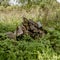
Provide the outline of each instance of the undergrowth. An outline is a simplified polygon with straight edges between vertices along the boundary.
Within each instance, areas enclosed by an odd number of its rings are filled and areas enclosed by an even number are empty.
[[[58,24],[57,26],[56,21],[55,23],[53,20],[53,23],[51,21],[47,21],[46,25],[47,23],[46,27],[43,23],[43,21],[40,22],[43,24],[43,28],[46,30],[47,30],[48,33],[44,36],[43,37],[38,39],[34,39],[27,35],[25,35],[21,38],[17,40],[19,41],[7,38],[7,35],[6,37],[5,32],[12,31],[14,31],[16,27],[16,25],[9,23],[11,24],[6,23],[8,24],[4,24],[0,23],[0,33],[1,31],[0,36],[0,60],[60,60],[60,33],[59,29],[60,31],[59,22],[57,22]],[[16,24],[19,25],[19,24],[20,23]],[[54,24],[55,24],[56,24],[55,26]]]
[[[38,2],[39,5],[35,5],[33,4],[29,9],[28,6],[21,6],[23,7],[15,6],[10,6],[4,4],[7,2],[5,2],[1,5],[0,3],[0,60],[60,60],[60,4],[55,1],[57,0],[50,0],[52,1],[48,0],[48,1],[41,0],[41,2]],[[15,31],[16,27],[20,25],[21,25],[22,20],[21,19],[22,16],[24,16],[28,18],[32,18],[34,21],[38,21],[37,20],[41,22],[43,27],[43,30],[44,28],[47,32],[48,33],[44,36],[40,38],[36,39],[31,38],[29,35],[24,35],[18,38],[18,40],[9,39],[6,35],[5,33],[11,31],[11,32]],[[37,2],[35,3],[37,4]]]

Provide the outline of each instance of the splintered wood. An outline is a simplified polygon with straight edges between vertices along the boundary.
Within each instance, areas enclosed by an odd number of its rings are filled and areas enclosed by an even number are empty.
[[[7,32],[7,36],[9,37],[9,35],[11,39],[11,37],[12,35],[15,35],[12,37],[16,37],[15,38],[22,36],[20,35],[26,35],[24,34],[29,35],[33,38],[39,38],[45,35],[47,32],[48,31],[44,30],[40,22],[34,22],[33,20],[25,18],[26,17],[23,17],[23,21],[21,26],[17,26],[16,31],[15,29],[14,33],[12,33],[8,34]],[[11,36],[10,35],[11,34],[12,34]]]
[[[36,38],[41,37],[47,33],[47,31],[43,29],[41,23],[39,22],[34,22],[34,21],[30,19],[28,20],[27,18],[23,17],[23,20],[22,25],[17,27],[18,29],[15,30],[20,32],[17,32],[17,36],[24,35],[25,34],[29,35],[33,38]]]

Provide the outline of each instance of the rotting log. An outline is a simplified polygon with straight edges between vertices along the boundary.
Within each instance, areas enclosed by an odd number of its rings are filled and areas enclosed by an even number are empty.
[[[11,38],[15,39],[20,36],[23,35],[27,34],[28,35],[29,35],[33,38],[37,38],[35,37],[39,38],[46,34],[47,32],[47,31],[43,29],[42,24],[39,22],[41,21],[35,22],[31,19],[26,19],[28,18],[23,17],[23,21],[21,26],[17,26],[16,31],[15,29],[14,33],[11,32],[7,33],[7,36]]]

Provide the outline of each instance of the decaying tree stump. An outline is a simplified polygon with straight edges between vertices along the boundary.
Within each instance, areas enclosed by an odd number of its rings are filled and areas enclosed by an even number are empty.
[[[14,33],[10,33],[6,34],[8,35],[8,37],[15,39],[20,36],[23,35],[27,34],[28,35],[29,35],[33,38],[37,38],[41,37],[47,33],[47,31],[43,29],[43,28],[40,22],[35,22],[31,19],[28,20],[27,18],[23,17],[23,21],[21,26],[17,26],[17,27]],[[10,35],[11,35],[11,36],[10,37]]]

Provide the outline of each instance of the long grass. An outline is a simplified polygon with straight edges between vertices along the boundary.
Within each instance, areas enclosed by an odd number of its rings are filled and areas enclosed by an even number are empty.
[[[49,13],[47,17],[46,16],[46,20],[44,19],[44,15],[45,11],[44,14],[42,10],[41,12],[41,16],[39,18],[39,7],[35,7],[28,11],[20,8],[16,9],[17,7],[13,7],[16,8],[14,9],[11,7],[6,7],[8,8],[1,7],[0,12],[0,60],[60,60],[60,20],[58,19],[60,19],[59,15],[60,17],[59,13],[60,9],[58,11],[58,8],[56,12],[56,10],[50,10],[48,11],[52,13]],[[22,39],[18,39],[20,40],[18,41],[11,39],[7,38],[4,34],[6,32],[10,31],[14,31],[18,25],[21,25],[22,20],[22,16],[24,16],[29,19],[30,18],[31,18],[35,21],[40,21],[42,23],[43,27],[43,28],[47,30],[48,34],[41,38],[37,39],[33,40],[35,39],[33,39],[29,36],[24,35]],[[58,17],[57,19],[55,12],[57,13]],[[8,11],[3,10],[5,9]]]

